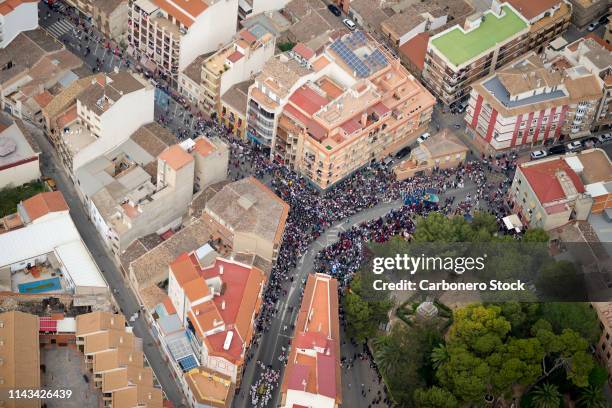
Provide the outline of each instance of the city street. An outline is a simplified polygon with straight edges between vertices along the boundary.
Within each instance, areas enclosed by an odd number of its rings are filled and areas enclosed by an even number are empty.
[[[70,213],[83,240],[97,263],[112,291],[122,313],[127,317],[139,312],[140,307],[128,284],[124,279],[115,261],[113,256],[103,244],[96,229],[87,216],[71,180],[62,166],[58,157],[53,147],[40,130],[28,124],[29,129],[42,150],[41,165],[41,170],[44,175],[51,177],[56,181],[59,190],[63,193],[64,197],[70,208]],[[132,325],[135,335],[143,339],[143,350],[150,365],[153,369],[161,386],[167,398],[174,403],[175,407],[183,407],[183,396],[176,383],[167,364],[149,330],[149,326],[143,317],[139,317]]]

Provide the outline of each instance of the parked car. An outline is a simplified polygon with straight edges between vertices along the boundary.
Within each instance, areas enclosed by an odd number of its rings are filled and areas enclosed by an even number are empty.
[[[603,15],[605,16],[600,17],[599,21],[598,19],[599,24],[604,25],[608,23],[608,20],[609,16],[607,15]]]
[[[341,15],[341,11],[338,7],[333,4],[329,4],[331,5],[328,5],[328,10],[333,14],[336,16],[340,16]]]
[[[598,21],[594,21],[588,25],[587,30],[590,32],[594,31],[598,26],[599,25]]]
[[[607,133],[598,136],[597,139],[600,143],[604,143],[607,142],[612,141],[612,133]]]
[[[422,143],[430,137],[430,133],[427,132],[423,134],[416,140],[418,144],[420,144]]]
[[[600,141],[596,138],[598,137],[589,137],[581,140],[583,147],[588,148],[592,147]]]
[[[583,146],[581,142],[579,141],[573,141],[565,145],[568,151],[573,152],[580,150]]]
[[[411,151],[411,147],[407,146],[398,151],[395,155],[395,156],[397,159],[401,159],[408,155]]]
[[[548,153],[549,155],[562,154],[566,153],[567,150],[565,146],[563,145],[557,145],[548,149]]]
[[[547,156],[547,155],[546,151],[542,150],[535,150],[537,151],[532,151],[530,155],[533,160],[542,158]]]
[[[344,24],[347,28],[352,31],[356,29],[357,26],[356,25],[352,20],[346,18],[342,20]]]

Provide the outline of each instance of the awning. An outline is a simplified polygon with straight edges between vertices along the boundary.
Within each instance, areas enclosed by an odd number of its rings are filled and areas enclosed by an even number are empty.
[[[512,214],[503,218],[504,225],[506,226],[507,230],[511,230],[513,229],[520,233],[521,230],[523,225],[519,218],[516,214]]]

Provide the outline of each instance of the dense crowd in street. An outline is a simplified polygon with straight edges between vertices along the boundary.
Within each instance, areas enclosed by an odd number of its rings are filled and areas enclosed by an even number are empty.
[[[260,375],[256,382],[251,385],[249,394],[251,399],[252,406],[260,408],[267,406],[271,399],[273,394],[272,392],[278,385],[280,377],[279,371],[266,367],[263,363],[259,362],[259,365],[262,370]]]

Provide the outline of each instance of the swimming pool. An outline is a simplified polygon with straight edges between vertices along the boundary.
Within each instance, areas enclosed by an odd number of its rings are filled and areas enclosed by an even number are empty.
[[[60,290],[62,289],[60,280],[59,276],[54,278],[48,279],[25,283],[18,285],[18,289],[20,293],[27,293],[32,294],[41,293]]]

